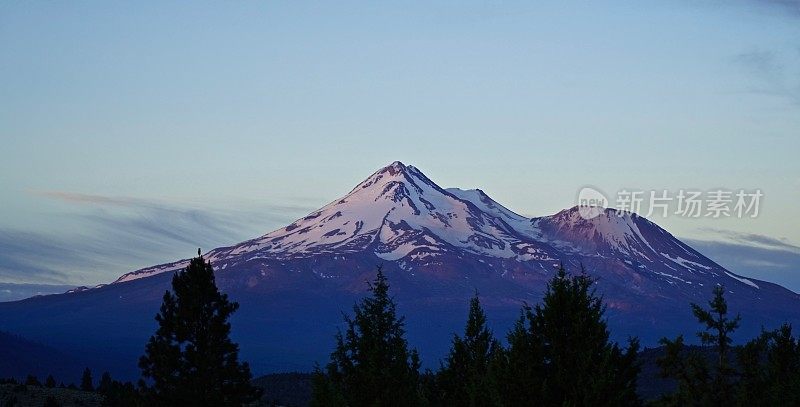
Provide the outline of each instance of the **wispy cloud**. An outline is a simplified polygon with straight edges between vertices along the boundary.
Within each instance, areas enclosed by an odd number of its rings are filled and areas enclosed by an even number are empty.
[[[71,250],[67,241],[53,237],[31,232],[5,229],[0,229],[0,272],[3,282],[26,282],[59,283],[69,281],[70,277],[68,271],[79,265],[89,266],[95,262],[91,259],[81,255],[76,250]]]
[[[738,274],[780,284],[796,292],[800,292],[800,246],[786,240],[753,233],[745,233],[713,228],[704,228],[699,230],[707,235],[709,239],[682,239],[703,254],[730,270]]]
[[[732,63],[751,78],[751,83],[745,85],[744,91],[755,94],[770,96],[782,99],[794,105],[800,106],[800,47],[796,41],[794,48],[784,42],[765,44],[747,49],[731,57]],[[711,3],[717,7],[746,7],[748,13],[767,14],[788,21],[792,24],[800,23],[800,0],[749,0],[731,1],[725,0]],[[707,4],[702,1],[690,4]],[[786,38],[787,43],[791,44],[791,38]]]
[[[796,292],[800,292],[800,256],[799,252],[732,242],[686,239],[685,240],[689,245],[726,268],[738,274],[779,284]]]
[[[60,221],[76,225],[75,229],[67,233],[57,233],[50,231],[28,231],[12,229],[0,229],[0,282],[17,282],[91,284],[109,281],[128,271],[189,256],[199,247],[206,250],[239,242],[273,230],[311,211],[312,207],[262,204],[251,207],[203,207],[127,197],[115,197],[59,191],[38,191],[34,195],[75,205],[77,210],[57,214]]]
[[[777,238],[760,234],[752,233],[744,233],[727,230],[712,228],[701,228],[700,231],[710,233],[728,241],[751,246],[769,249],[775,249],[793,251],[800,251],[800,246],[796,245],[784,238]]]
[[[73,203],[79,203],[103,205],[134,206],[138,205],[142,206],[146,206],[146,201],[123,197],[124,198],[70,192],[60,191],[32,191],[31,194]]]
[[[776,53],[772,51],[757,49],[739,54],[734,57],[734,61],[740,64],[751,73],[765,79],[770,82],[774,82],[782,80],[783,70],[783,66],[777,62]]]
[[[748,88],[749,92],[773,96],[785,99],[796,105],[800,105],[800,68],[796,68],[800,63],[800,52],[789,55],[770,50],[754,49],[740,54],[733,57],[733,62],[753,78],[753,84]],[[787,63],[791,59],[793,63]]]

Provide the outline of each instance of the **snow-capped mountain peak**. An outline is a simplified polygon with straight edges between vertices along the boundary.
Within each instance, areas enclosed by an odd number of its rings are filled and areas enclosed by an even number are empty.
[[[649,229],[656,226],[647,220],[634,213],[618,211],[614,209],[606,208],[597,216],[590,218],[585,218],[577,206],[559,212],[551,216],[538,218],[533,221],[534,225],[539,228],[548,236],[556,241],[567,242],[575,248],[590,253],[594,252],[599,254],[616,253],[637,254],[647,257],[657,254],[643,234],[640,227]]]
[[[539,231],[533,224],[530,218],[520,215],[497,202],[490,197],[482,189],[476,189],[464,190],[457,188],[447,188],[446,191],[462,200],[470,202],[483,212],[502,220],[519,233],[528,237],[535,238],[539,235]]]
[[[345,199],[353,195],[357,195],[364,190],[373,190],[377,189],[382,190],[389,186],[399,183],[407,183],[419,187],[419,184],[435,185],[417,169],[412,166],[407,166],[400,161],[396,161],[382,168],[375,172],[366,179],[354,187],[343,199]]]
[[[635,214],[606,209],[598,216],[589,219],[583,218],[578,207],[569,208],[552,215],[532,219],[518,214],[495,201],[482,190],[442,189],[415,167],[396,161],[373,173],[344,196],[280,229],[233,246],[211,250],[206,256],[222,270],[239,268],[252,262],[281,262],[328,257],[367,256],[380,261],[398,262],[404,270],[422,269],[457,259],[489,264],[504,276],[508,268],[523,267],[544,271],[551,269],[553,264],[568,260],[578,264],[590,261],[606,262],[601,267],[611,267],[623,275],[648,276],[670,284],[678,282],[689,284],[699,277],[729,280],[757,289],[756,284],[731,274],[650,221]],[[184,261],[148,268],[124,275],[117,282],[127,281],[174,270],[186,266]]]
[[[384,260],[396,260],[409,256],[413,258],[432,257],[456,250],[462,250],[481,255],[505,258],[521,256],[539,256],[544,258],[548,255],[529,237],[530,220],[513,213],[481,193],[482,199],[474,200],[469,198],[470,191],[443,190],[416,168],[396,161],[372,174],[341,198],[283,228],[229,249],[228,255],[266,255],[280,258],[310,256],[327,252],[353,252],[370,250]]]

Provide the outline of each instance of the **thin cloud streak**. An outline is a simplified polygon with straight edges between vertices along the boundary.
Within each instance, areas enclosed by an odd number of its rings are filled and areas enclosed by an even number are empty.
[[[755,49],[733,56],[733,63],[742,69],[753,78],[756,84],[750,86],[747,90],[751,93],[761,94],[783,98],[795,105],[800,105],[800,83],[798,79],[800,72],[791,71],[786,60],[792,57],[771,50]],[[800,59],[800,55],[794,55],[794,59]],[[795,65],[800,62],[795,60]]]
[[[0,282],[15,283],[50,283],[88,285],[108,282],[129,271],[186,257],[200,247],[206,250],[235,243],[264,234],[310,212],[311,208],[299,206],[262,205],[255,209],[228,209],[191,207],[127,197],[116,197],[57,191],[34,192],[34,195],[78,205],[78,212],[67,212],[58,214],[59,219],[78,226],[75,230],[61,234],[0,228]]]
[[[65,268],[71,265],[90,263],[90,259],[84,258],[68,248],[67,241],[35,233],[15,230],[3,229],[0,233],[0,276],[3,282],[18,282],[63,283],[69,279],[69,275],[64,268],[57,266],[62,264]]]
[[[769,96],[783,99],[795,106],[800,106],[800,67],[800,52],[794,52],[790,49],[783,49],[779,51],[770,48],[756,47],[731,56],[731,63],[750,76],[754,83],[746,87],[743,91],[753,94]],[[800,17],[800,1],[794,0],[744,0],[737,2],[724,1],[713,3],[716,7],[749,7],[751,12],[763,12],[768,13],[795,23]],[[800,51],[800,47],[796,47],[795,51]]]
[[[79,204],[86,204],[92,206],[115,206],[147,208],[154,208],[162,210],[170,210],[182,212],[189,211],[193,208],[184,203],[180,204],[168,203],[164,201],[150,200],[138,198],[122,196],[109,196],[93,194],[80,193],[65,191],[49,190],[41,191],[33,190],[28,192],[33,195],[52,199],[68,203]],[[299,212],[306,213],[318,208],[313,206],[305,205],[291,205],[263,204],[259,207],[267,213],[274,212]],[[226,208],[225,211],[229,213],[244,212],[249,211],[235,208]],[[306,198],[300,200],[307,201],[311,201],[311,199]]]
[[[795,292],[800,292],[800,247],[785,239],[780,239],[756,233],[745,233],[713,228],[702,228],[698,230],[710,235],[710,239],[681,239],[704,255],[737,274],[779,284]]]
[[[131,206],[135,206],[137,205],[144,206],[144,201],[128,198],[120,198],[97,195],[59,191],[30,191],[34,195],[59,200],[72,203],[82,203],[104,205]]]
[[[800,253],[781,249],[761,247],[741,243],[686,239],[685,242],[706,256],[733,272],[742,275],[778,284],[800,294]]]
[[[711,228],[702,228],[698,231],[714,234],[726,240],[745,245],[756,247],[761,247],[769,249],[775,249],[793,251],[800,251],[800,246],[794,244],[785,239],[776,238],[760,234],[750,233],[744,233],[721,229]]]

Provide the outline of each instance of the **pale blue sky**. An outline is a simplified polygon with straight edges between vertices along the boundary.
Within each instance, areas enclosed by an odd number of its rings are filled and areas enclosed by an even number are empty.
[[[577,191],[587,184],[604,189],[761,188],[765,194],[760,218],[752,220],[655,219],[658,223],[682,238],[763,245],[748,235],[775,238],[773,248],[790,252],[797,264],[730,266],[737,272],[800,287],[797,208],[800,189],[800,6],[794,1],[741,1],[519,2],[275,2],[1,2],[0,13],[0,282],[100,284],[128,270],[191,255],[192,247],[228,244],[270,231],[342,195],[376,169],[397,159],[416,166],[444,187],[481,188],[498,201],[525,215],[545,215],[574,204]]]

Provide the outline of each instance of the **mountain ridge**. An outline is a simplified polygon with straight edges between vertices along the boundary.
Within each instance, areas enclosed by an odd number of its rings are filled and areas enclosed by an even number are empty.
[[[333,335],[341,326],[341,315],[364,293],[377,265],[383,265],[400,310],[406,317],[409,341],[418,346],[425,362],[433,364],[446,353],[452,333],[462,329],[469,298],[478,290],[494,330],[500,335],[513,325],[522,305],[537,303],[559,264],[574,273],[587,273],[604,299],[613,339],[621,341],[637,335],[645,345],[656,343],[662,337],[683,334],[690,339],[696,330],[689,303],[706,303],[715,284],[725,285],[731,311],[742,313],[741,339],[752,337],[783,322],[800,323],[800,296],[776,284],[736,275],[690,247],[654,223],[638,215],[607,209],[595,218],[584,219],[576,206],[551,215],[529,218],[511,211],[480,190],[441,188],[416,168],[395,162],[372,173],[345,195],[284,227],[234,245],[209,250],[204,256],[212,262],[220,289],[242,305],[233,320],[233,334],[256,373],[305,369],[328,357]],[[137,356],[154,328],[153,319],[173,272],[186,266],[186,259],[125,273],[112,284],[9,303],[0,303],[0,328],[58,348],[75,352],[98,352],[97,368],[134,376]]]
[[[561,262],[567,257],[562,252],[581,256],[618,257],[622,254],[630,257],[631,266],[635,260],[639,266],[659,262],[667,269],[704,273],[708,270],[725,270],[718,275],[731,277],[730,284],[742,283],[754,288],[759,286],[750,279],[731,273],[682,242],[654,223],[634,213],[623,213],[607,207],[595,218],[585,219],[576,206],[562,210],[553,215],[529,218],[516,213],[494,200],[480,189],[441,188],[415,167],[396,161],[373,173],[344,196],[283,227],[256,238],[232,246],[213,249],[205,255],[223,271],[229,266],[225,259],[256,253],[260,256],[289,259],[336,252],[342,254],[363,251],[374,245],[375,255],[386,261],[397,261],[409,256],[413,259],[436,256],[455,247],[483,256],[515,259],[520,261]],[[120,276],[114,284],[182,268],[187,260],[142,269]],[[667,240],[658,252],[640,231],[640,225],[659,241]],[[659,269],[660,276],[679,281],[687,280]]]

